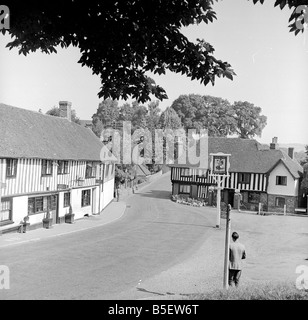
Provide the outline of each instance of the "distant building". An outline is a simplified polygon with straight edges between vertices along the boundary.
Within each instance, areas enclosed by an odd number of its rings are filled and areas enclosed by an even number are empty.
[[[276,212],[283,212],[286,205],[286,211],[292,213],[299,206],[300,182],[303,170],[301,166],[294,158],[294,148],[289,148],[287,153],[279,149],[277,138],[274,138],[270,146],[262,145],[255,140],[235,138],[215,138],[209,137],[209,153],[221,153],[231,154],[230,161],[229,177],[224,180],[222,197],[222,201],[227,202],[233,206],[235,192],[240,191],[242,198],[242,205],[248,210],[258,210],[259,203],[262,203],[264,210]],[[213,183],[209,176],[209,170],[205,171],[197,167],[182,165],[171,165],[172,195],[184,194],[194,198],[209,198],[210,187]]]
[[[51,116],[6,105],[0,103],[0,199],[0,232],[16,229],[24,217],[29,217],[30,226],[37,227],[42,226],[42,220],[49,208],[53,218],[53,223],[60,223],[64,221],[64,216],[71,206],[76,219],[81,218],[86,214],[98,214],[113,200],[114,190],[114,176],[115,166],[113,162],[101,162],[100,153],[103,145],[93,132],[75,123],[70,121],[71,109],[71,103],[61,100],[60,105],[61,112],[60,117]]]

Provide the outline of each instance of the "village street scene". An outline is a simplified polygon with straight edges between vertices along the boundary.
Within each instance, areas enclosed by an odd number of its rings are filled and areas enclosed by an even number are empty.
[[[71,0],[59,7],[50,5],[10,4],[0,6],[0,240],[0,300],[48,300],[179,301],[186,306],[181,312],[197,315],[197,301],[212,300],[308,300],[308,159],[307,92],[304,85],[307,81],[307,47],[306,42],[307,6],[300,1],[276,1],[275,5],[258,1],[237,0],[232,3],[205,0],[153,2],[151,7],[142,0],[130,2],[98,1],[87,6]],[[146,315],[145,311],[115,306],[105,310],[107,315]],[[153,309],[153,314],[173,314],[179,311],[174,303],[172,309]]]

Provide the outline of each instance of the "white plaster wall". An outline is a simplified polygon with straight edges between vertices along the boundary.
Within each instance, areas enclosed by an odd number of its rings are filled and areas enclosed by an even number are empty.
[[[19,223],[24,220],[23,219],[23,218],[28,215],[27,209],[28,207],[28,197],[26,196],[22,196],[24,197],[16,197],[12,199],[12,219],[14,222],[14,224],[11,224],[3,227],[2,229],[13,227],[21,224]]]
[[[79,189],[73,189],[71,195],[71,201],[73,213],[75,214],[75,217],[73,218],[78,219],[83,218],[85,214],[87,214],[91,215],[92,213],[92,203],[90,206],[82,207],[81,206],[81,201],[82,191],[85,190],[92,189],[90,188],[81,188]]]
[[[59,205],[59,217],[62,217],[69,212],[69,207],[64,208],[63,206],[64,204],[64,193],[66,192],[59,192],[59,199],[58,197]]]
[[[281,195],[293,196],[297,196],[297,185],[298,183],[296,181],[289,172],[285,166],[281,163],[274,168],[270,174],[269,178],[268,187],[268,194]],[[287,178],[287,185],[285,186],[276,185],[276,176],[286,176]]]
[[[102,194],[101,195],[101,210],[103,210],[114,198],[114,178],[104,183],[104,190]]]

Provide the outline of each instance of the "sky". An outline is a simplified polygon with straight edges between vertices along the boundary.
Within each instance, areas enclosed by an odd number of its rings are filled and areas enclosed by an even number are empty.
[[[232,103],[236,101],[247,101],[262,108],[262,114],[267,116],[267,125],[257,140],[263,143],[270,143],[273,137],[278,137],[278,142],[308,144],[308,92],[307,88],[308,78],[308,46],[307,31],[297,36],[289,32],[288,21],[291,12],[286,8],[282,10],[273,7],[273,1],[268,1],[263,5],[259,4],[253,5],[252,1],[242,0],[218,1],[214,6],[218,18],[214,23],[194,25],[183,29],[183,33],[193,42],[198,38],[203,39],[215,47],[215,58],[229,62],[237,75],[232,82],[226,78],[217,79],[215,85],[205,86],[182,75],[169,72],[162,76],[150,75],[157,83],[165,89],[169,98],[159,103],[162,111],[182,94],[191,94],[210,95],[227,99]],[[38,52],[25,56],[19,55],[17,49],[9,50],[4,46],[11,40],[9,36],[0,35],[0,102],[22,108],[36,111],[40,109],[45,112],[63,100],[71,101],[79,119],[90,119],[96,111],[100,101],[97,95],[101,86],[99,77],[92,74],[91,70],[78,64],[80,53],[78,48],[58,49],[58,53],[49,55]],[[119,101],[120,106],[125,101]]]

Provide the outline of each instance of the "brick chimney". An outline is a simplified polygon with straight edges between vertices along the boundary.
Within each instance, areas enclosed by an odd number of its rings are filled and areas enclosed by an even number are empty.
[[[275,150],[277,150],[279,147],[278,143],[278,139],[279,138],[275,137],[273,138],[272,139],[272,143],[270,145],[270,149]]]
[[[71,121],[71,107],[72,103],[68,101],[60,101],[59,104],[60,113],[60,117],[65,118],[69,121]]]
[[[295,158],[294,157],[294,148],[293,147],[289,147],[288,150],[288,154],[291,159]]]

